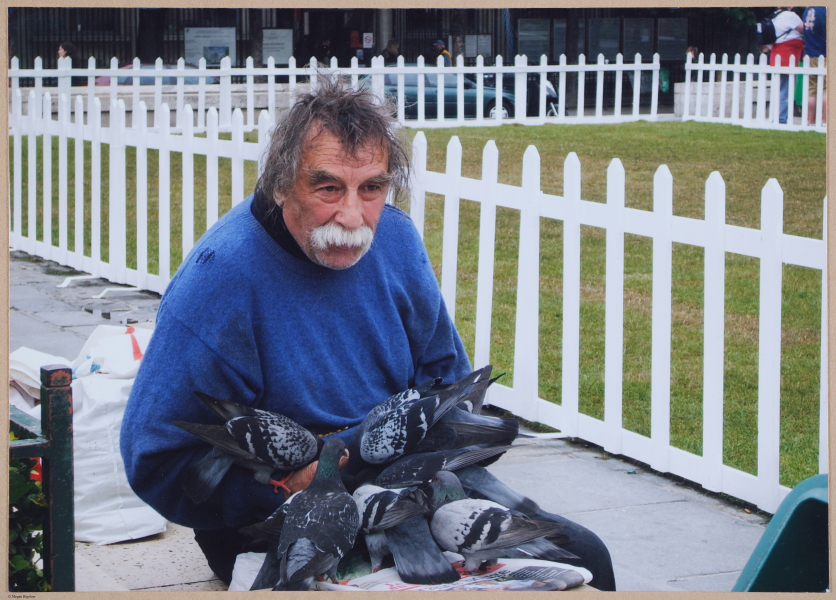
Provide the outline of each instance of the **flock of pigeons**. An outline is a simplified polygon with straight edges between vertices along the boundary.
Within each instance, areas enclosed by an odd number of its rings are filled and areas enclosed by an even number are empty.
[[[456,582],[461,576],[443,553],[443,549],[464,556],[463,570],[475,572],[495,563],[498,558],[532,558],[556,561],[578,557],[558,546],[569,541],[555,515],[542,511],[536,503],[503,484],[485,468],[500,457],[520,434],[517,420],[480,415],[486,391],[492,382],[490,364],[447,386],[438,379],[391,396],[372,409],[346,446],[340,438],[320,438],[281,414],[255,409],[195,392],[224,422],[223,426],[178,422],[174,424],[212,445],[212,449],[183,477],[184,491],[197,504],[206,500],[234,463],[251,470],[256,481],[287,490],[286,479],[273,479],[274,471],[295,471],[318,459],[315,475],[308,488],[291,496],[265,521],[240,530],[256,543],[266,544],[269,551],[251,589],[308,590],[316,577],[326,574],[335,584],[338,562],[363,538],[375,572],[391,557],[403,582],[418,584],[435,584]]]

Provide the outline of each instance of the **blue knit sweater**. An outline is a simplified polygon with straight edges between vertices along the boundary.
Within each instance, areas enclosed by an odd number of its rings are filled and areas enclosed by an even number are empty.
[[[284,499],[271,488],[253,481],[251,472],[234,465],[214,494],[204,503],[196,506],[183,493],[178,479],[186,466],[203,458],[210,446],[172,425],[174,420],[220,424],[220,420],[193,394],[195,390],[243,404],[278,412],[319,434],[339,431],[346,440],[372,407],[391,394],[438,376],[452,382],[472,370],[457,332],[448,314],[422,242],[408,215],[389,205],[382,212],[371,250],[354,266],[338,272],[291,256],[278,245],[251,213],[252,195],[217,222],[196,245],[170,283],[161,303],[154,333],[132,389],[121,429],[121,450],[131,488],[168,520],[198,529],[233,527],[267,517]]]

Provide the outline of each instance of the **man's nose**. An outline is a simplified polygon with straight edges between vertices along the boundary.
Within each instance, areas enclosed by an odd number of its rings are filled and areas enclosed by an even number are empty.
[[[344,195],[340,204],[340,208],[335,221],[346,229],[356,229],[364,224],[363,213],[363,202],[359,195],[359,190],[349,188]]]

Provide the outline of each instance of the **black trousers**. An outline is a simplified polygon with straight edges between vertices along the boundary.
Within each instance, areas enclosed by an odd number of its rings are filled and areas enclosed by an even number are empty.
[[[224,528],[209,530],[194,530],[195,540],[204,554],[212,571],[228,586],[231,582],[233,570],[236,558],[240,553],[252,551],[266,551],[266,548],[255,548],[245,547],[250,539],[239,533],[237,528]]]
[[[581,557],[577,560],[564,560],[568,564],[572,564],[588,569],[593,575],[592,586],[603,591],[615,591],[615,581],[610,554],[602,541],[595,533],[576,523],[558,515],[542,511],[535,518],[564,524],[564,531],[572,540],[560,547]],[[234,528],[224,528],[211,530],[195,530],[195,540],[203,552],[213,572],[228,585],[231,581],[234,564],[238,554],[251,551],[262,552],[267,549],[247,546],[249,539]]]
[[[564,529],[563,533],[570,537],[571,541],[565,544],[561,544],[560,547],[580,557],[579,559],[563,559],[564,563],[583,567],[590,571],[593,577],[590,585],[601,591],[616,591],[615,580],[610,554],[603,542],[597,535],[588,529],[564,517],[541,510],[534,518],[540,520],[546,520],[563,524]]]

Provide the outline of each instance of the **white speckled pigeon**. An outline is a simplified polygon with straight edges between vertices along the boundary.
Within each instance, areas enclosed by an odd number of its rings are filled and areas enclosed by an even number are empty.
[[[324,444],[314,477],[307,489],[293,495],[279,510],[284,515],[278,544],[273,557],[268,555],[262,568],[275,572],[274,568],[268,567],[267,561],[278,559],[280,579],[272,585],[274,591],[303,591],[309,589],[314,578],[324,573],[335,583],[337,566],[341,558],[352,548],[360,526],[360,518],[355,501],[346,491],[339,476],[339,464],[341,457],[348,454],[344,444],[339,438],[329,438]],[[257,577],[255,583],[267,583],[264,577]]]
[[[432,393],[436,383],[424,384],[419,388],[412,388],[394,395],[374,407],[353,434],[349,447],[353,451],[347,468],[350,473],[358,473],[363,467],[363,462],[374,465],[387,463],[409,453],[423,440],[430,428],[460,401],[462,397],[474,383],[484,376],[489,376],[490,367],[486,367],[472,373],[437,393]]]
[[[564,528],[560,524],[532,520],[514,514],[500,504],[487,500],[467,498],[457,478],[453,473],[443,471],[436,474],[431,483],[432,494],[430,501],[435,510],[430,525],[434,538],[443,549],[461,554],[465,558],[464,568],[471,572],[478,571],[484,562],[491,564],[501,557],[510,558],[534,558],[552,560],[577,557],[548,541],[544,537],[559,534]]]
[[[194,423],[174,422],[176,426],[189,432],[212,445],[213,449],[200,461],[186,470],[182,483],[187,495],[196,503],[201,503],[209,497],[234,463],[253,471],[256,482],[273,485],[276,492],[280,486],[291,493],[284,483],[293,473],[280,480],[273,479],[273,471],[294,471],[315,460],[322,445],[322,440],[292,420],[280,414],[240,405],[196,392],[199,397],[226,422],[223,426]]]

